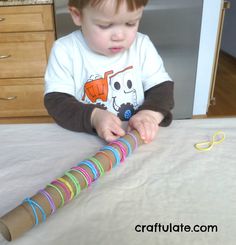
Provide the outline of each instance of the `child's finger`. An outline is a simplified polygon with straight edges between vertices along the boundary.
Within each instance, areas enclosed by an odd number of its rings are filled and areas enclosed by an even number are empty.
[[[119,125],[115,124],[114,124],[111,131],[112,132],[114,136],[120,137],[125,135],[125,133],[124,129],[122,129]]]
[[[143,123],[139,122],[136,123],[135,121],[132,126],[132,127],[138,131],[142,140],[144,140],[145,143],[146,137],[146,131]]]
[[[110,129],[108,128],[105,130],[102,137],[106,140],[104,141],[111,142],[119,138],[120,137],[125,135],[125,131],[120,127],[119,126],[114,124],[115,125],[111,128]]]
[[[146,122],[145,126],[146,130],[146,139],[149,144],[152,140],[153,140],[156,129],[155,130],[155,125],[151,122]]]

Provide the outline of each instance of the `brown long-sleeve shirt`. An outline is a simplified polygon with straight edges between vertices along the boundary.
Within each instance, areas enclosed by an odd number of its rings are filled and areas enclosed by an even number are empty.
[[[94,108],[99,108],[104,109],[102,106],[94,104],[85,104],[77,100],[74,96],[64,93],[57,92],[53,92],[45,95],[44,100],[45,107],[47,108],[48,112],[53,118],[56,122],[56,123],[64,128],[74,131],[81,132],[86,132],[92,134],[96,131],[92,127],[90,118]],[[160,124],[160,126],[167,126],[171,123],[172,119],[172,115],[171,111],[174,106],[174,83],[171,81],[166,81],[151,88],[145,92],[145,98],[144,102],[138,109],[135,113],[141,110],[151,110],[159,112],[163,114],[164,118]]]

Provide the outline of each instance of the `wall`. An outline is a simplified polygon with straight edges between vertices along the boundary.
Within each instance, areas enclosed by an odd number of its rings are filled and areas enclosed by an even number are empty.
[[[222,8],[223,0],[204,0],[203,7],[203,11],[201,32],[199,52],[199,56],[198,60],[196,82],[194,100],[193,115],[205,115],[207,111],[208,107],[208,102],[211,85],[212,72],[214,61],[218,27],[221,8]]]
[[[226,10],[224,25],[223,29],[222,44],[221,49],[228,53],[236,58],[236,33],[235,29],[236,21],[236,1],[231,0],[231,5],[230,9]]]

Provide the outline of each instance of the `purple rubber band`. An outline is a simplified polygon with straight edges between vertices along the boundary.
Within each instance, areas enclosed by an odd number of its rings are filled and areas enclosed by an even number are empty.
[[[138,142],[137,139],[133,133],[129,132],[126,133],[131,136],[133,139],[135,143],[135,150],[138,146]]]
[[[50,205],[51,209],[51,214],[52,214],[56,211],[56,207],[52,197],[50,195],[46,190],[42,189],[38,191],[40,192],[38,193],[41,193],[44,197],[45,195],[45,197],[48,201]]]

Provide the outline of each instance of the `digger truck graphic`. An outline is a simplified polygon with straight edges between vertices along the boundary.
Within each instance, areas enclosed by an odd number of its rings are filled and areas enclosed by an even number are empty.
[[[103,78],[98,78],[94,80],[90,81],[87,81],[84,87],[84,94],[82,98],[83,102],[85,100],[85,96],[87,96],[92,103],[95,103],[96,101],[96,100],[100,99],[105,102],[107,101],[108,93],[108,86],[109,82],[108,81],[109,77],[108,76],[114,73],[112,69],[111,71],[105,72]]]
[[[137,92],[134,85],[135,77],[133,71],[133,66],[129,66],[115,73],[111,70],[104,73],[104,77],[97,75],[92,75],[87,81],[84,86],[84,93],[82,99],[83,101],[88,99],[93,103],[97,103],[103,106],[111,112],[115,114],[122,120],[127,120],[133,115],[135,111],[138,107],[137,98]],[[108,98],[108,93],[109,95],[110,98]]]

